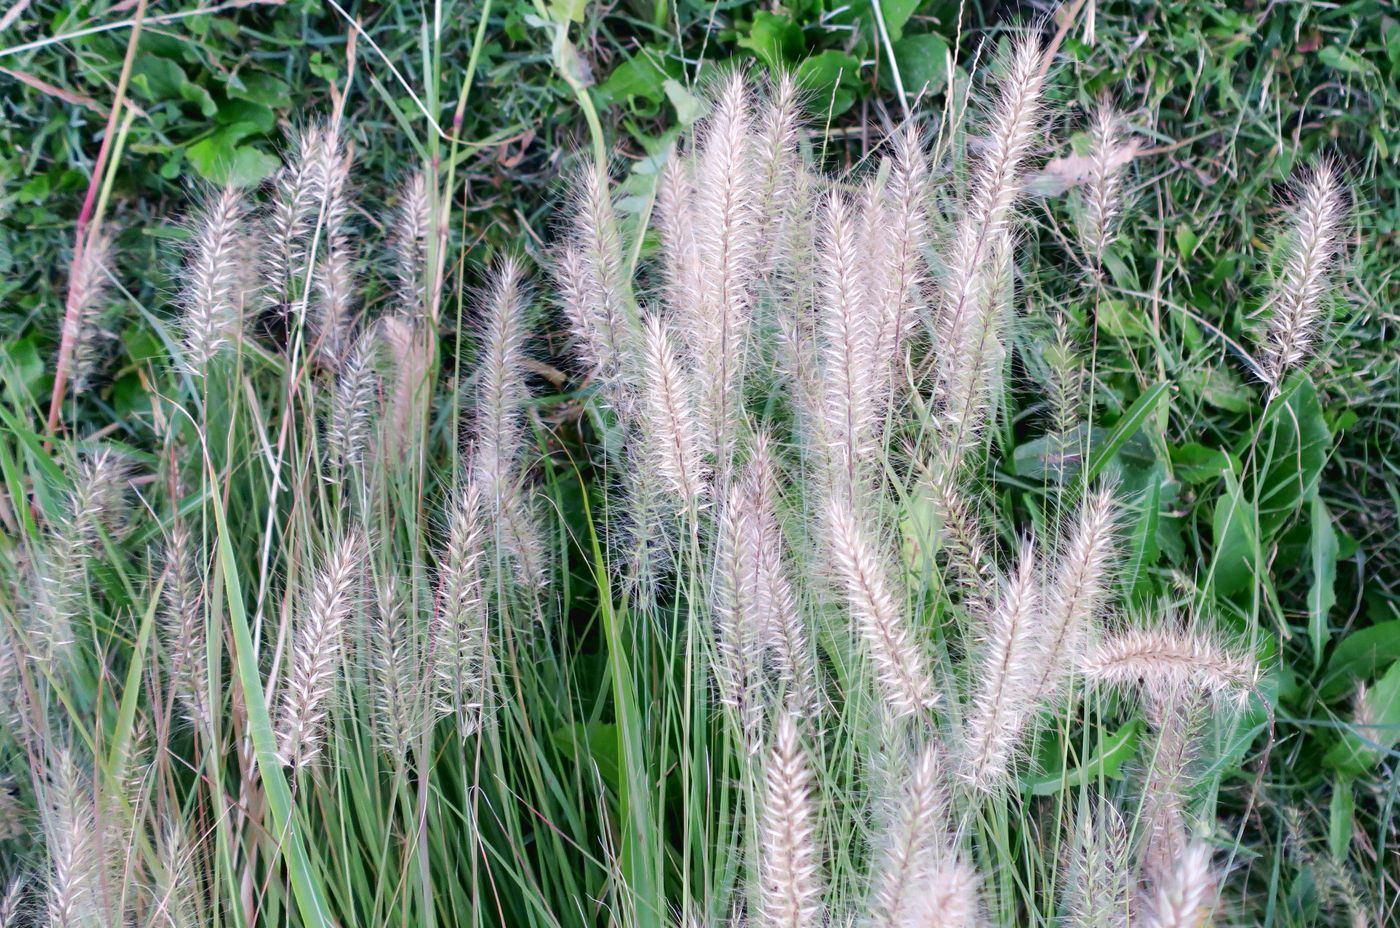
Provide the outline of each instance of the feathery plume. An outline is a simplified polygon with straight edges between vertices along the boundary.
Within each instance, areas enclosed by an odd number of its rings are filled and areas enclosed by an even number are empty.
[[[422,728],[422,700],[418,685],[422,656],[413,626],[407,615],[407,607],[397,581],[387,580],[379,584],[376,607],[370,618],[371,679],[375,713],[375,730],[383,750],[392,757],[402,757],[416,739]]]
[[[48,661],[67,653],[74,643],[71,621],[89,591],[85,579],[88,564],[101,553],[100,534],[104,529],[114,535],[121,530],[126,514],[126,494],[130,473],[128,464],[110,448],[104,447],[80,459],[72,489],[67,495],[64,512],[59,515],[46,542],[36,554],[34,564],[35,596],[31,606],[34,621],[31,626],[38,640],[37,658]]]
[[[754,547],[754,595],[757,626],[765,648],[769,654],[789,707],[800,715],[817,708],[820,695],[809,635],[795,596],[784,562],[784,543],[777,508],[779,494],[768,434],[760,431],[754,438],[744,477],[748,513],[754,525],[749,537]]]
[[[974,607],[980,605],[988,590],[994,587],[996,580],[996,569],[991,557],[985,533],[972,507],[945,466],[939,461],[922,468],[921,487],[940,528],[939,536],[946,563]]]
[[[622,236],[617,221],[605,172],[600,168],[585,169],[579,178],[582,191],[575,208],[572,233],[556,270],[563,305],[577,348],[599,382],[610,391],[609,400],[620,407],[624,405],[622,393],[635,343],[628,322],[630,296],[624,272]]]
[[[163,638],[169,658],[172,690],[184,709],[187,719],[201,731],[209,731],[213,720],[207,704],[207,659],[201,559],[196,555],[188,530],[177,520],[170,533],[165,560],[166,577],[163,589],[161,614]]]
[[[904,928],[970,928],[977,923],[977,878],[973,870],[960,861],[953,861],[942,866],[924,881],[912,906],[910,916],[904,923]]]
[[[464,736],[480,727],[490,676],[488,670],[489,650],[484,575],[489,513],[480,484],[469,476],[457,490],[449,508],[447,538],[439,559],[437,608],[433,624],[432,641],[436,683],[435,711],[441,716],[455,716]]]
[[[420,169],[410,174],[401,187],[391,232],[391,247],[394,254],[394,270],[397,281],[400,309],[414,319],[422,318],[427,313],[426,296],[427,284],[424,277],[431,218],[430,199],[425,172]]]
[[[26,881],[23,876],[16,875],[10,879],[0,897],[0,928],[18,928],[27,923],[22,905],[26,886]]]
[[[1066,887],[1068,899],[1069,928],[1127,928],[1131,893],[1127,828],[1117,810],[1108,801],[1082,801],[1079,809]]]
[[[755,172],[758,196],[755,206],[755,264],[761,274],[772,275],[776,270],[772,257],[797,169],[796,156],[798,137],[801,130],[800,96],[797,81],[791,72],[781,71],[771,86],[769,97],[760,117],[754,142]]]
[[[714,109],[701,130],[701,143],[695,170],[695,237],[701,272],[697,317],[685,322],[694,337],[703,397],[700,410],[708,425],[709,443],[720,475],[727,473],[743,396],[743,366],[752,307],[753,257],[757,246],[754,192],[758,187],[753,157],[750,100],[743,76],[737,72],[725,80],[716,95]]]
[[[327,704],[335,689],[337,668],[345,625],[355,602],[357,573],[362,569],[363,545],[358,531],[352,530],[342,537],[315,579],[311,596],[295,634],[276,732],[278,737],[278,757],[287,766],[303,768],[313,763],[320,751],[328,709]]]
[[[1094,622],[1109,592],[1108,579],[1115,553],[1115,533],[1118,516],[1112,487],[1103,487],[1081,503],[1075,526],[1059,553],[1054,576],[1046,595],[1046,620],[1042,626],[1045,643],[1045,666],[1034,686],[1037,701],[1051,700],[1073,666],[1073,656],[1080,653],[1085,630]]]
[[[929,169],[921,135],[916,124],[911,122],[895,135],[892,167],[887,193],[889,207],[880,214],[889,221],[888,227],[877,231],[889,238],[887,283],[878,295],[880,309],[881,331],[875,356],[878,361],[890,358],[892,365],[902,362],[904,341],[914,320],[914,301],[920,293],[926,276],[925,253],[928,243],[928,219],[926,205]]]
[[[674,149],[663,167],[658,186],[655,211],[661,246],[665,301],[681,316],[683,324],[697,323],[702,274],[695,228],[695,196],[691,162]]]
[[[985,412],[991,373],[1000,365],[996,331],[1009,275],[1012,217],[1022,187],[1023,164],[1030,152],[1041,119],[1044,54],[1035,38],[1020,39],[1011,54],[990,119],[986,147],[974,166],[968,198],[943,261],[945,273],[937,319],[942,348],[938,360],[937,382],[947,427],[959,454],[978,439]]]
[[[71,329],[61,334],[64,341],[72,345],[73,374],[69,385],[75,396],[90,388],[97,371],[101,354],[99,340],[103,337],[102,318],[106,305],[113,239],[110,232],[104,229],[87,238],[80,260],[76,262],[74,279],[69,288],[69,301],[77,311],[65,314],[64,325]]]
[[[200,890],[192,862],[197,848],[192,847],[181,823],[175,820],[166,821],[162,829],[158,846],[160,861],[154,872],[153,895],[154,909],[147,924],[164,928],[197,928],[201,923],[198,917],[196,900]]]
[[[1077,231],[1080,244],[1096,267],[1100,267],[1108,247],[1116,236],[1118,219],[1123,207],[1123,183],[1125,170],[1132,157],[1125,158],[1124,129],[1122,119],[1106,100],[1101,100],[1094,114],[1089,129],[1089,173],[1080,200]]]
[[[844,588],[848,610],[872,660],[886,703],[895,716],[915,714],[933,705],[937,698],[922,650],[907,628],[902,612],[896,602],[886,570],[864,527],[848,503],[835,498],[829,504],[827,519],[837,572]]]
[[[1146,707],[1146,715],[1156,738],[1156,746],[1150,758],[1142,789],[1142,807],[1138,819],[1146,824],[1146,839],[1143,854],[1143,875],[1149,883],[1156,884],[1170,877],[1176,862],[1185,850],[1188,838],[1184,813],[1185,801],[1191,784],[1190,769],[1196,757],[1196,740],[1193,733],[1200,731],[1207,705],[1199,693],[1187,691],[1149,698]]]
[[[1091,683],[1119,687],[1141,686],[1150,697],[1164,699],[1181,690],[1194,690],[1223,701],[1244,701],[1259,677],[1259,666],[1247,656],[1232,653],[1203,633],[1168,627],[1127,630],[1105,637],[1087,649],[1080,662],[1079,672]]]
[[[1211,868],[1211,852],[1209,846],[1202,844],[1193,844],[1186,849],[1177,861],[1170,878],[1158,886],[1150,915],[1146,922],[1149,928],[1201,928],[1209,919],[1215,907],[1215,883]]]
[[[191,373],[202,374],[212,360],[228,347],[237,343],[242,334],[244,304],[248,288],[246,260],[247,243],[244,227],[247,206],[239,190],[226,188],[210,201],[195,221],[194,237],[184,269],[184,281],[180,292],[181,320],[185,364]]]
[[[311,233],[320,203],[325,194],[324,164],[334,156],[326,153],[338,149],[339,143],[330,126],[314,125],[302,132],[297,141],[297,151],[274,176],[267,220],[266,245],[262,252],[261,269],[268,298],[276,312],[299,311],[305,296],[303,292],[309,246],[308,237]]]
[[[523,269],[516,260],[507,257],[492,273],[483,306],[484,317],[481,338],[481,358],[474,401],[475,416],[473,470],[493,507],[499,509],[514,490],[516,464],[522,449],[520,417],[527,395],[524,374],[526,326],[525,315],[529,300],[526,290]]]
[[[425,409],[430,399],[431,385],[428,381],[430,362],[429,334],[422,323],[403,315],[382,316],[374,328],[365,332],[361,337],[366,343],[358,347],[365,355],[360,359],[351,358],[352,367],[361,363],[366,365],[359,376],[370,378],[361,384],[369,393],[357,392],[356,401],[368,401],[368,410],[374,410],[373,391],[378,385],[378,378],[373,371],[374,346],[370,340],[376,330],[380,340],[387,349],[392,368],[392,379],[387,398],[388,409],[383,432],[392,460],[399,460],[413,448],[423,426]]]
[[[379,329],[371,327],[357,337],[337,374],[326,434],[332,465],[343,472],[360,466],[370,445],[380,383],[376,368]],[[389,432],[390,440],[399,440],[408,422],[394,422]],[[402,324],[397,318],[389,317],[382,329],[388,332],[398,333]],[[392,415],[407,413],[396,405]],[[411,349],[401,346],[403,355],[411,355]],[[385,335],[386,341],[392,340],[393,336]],[[411,407],[411,396],[405,403]]]
[[[760,748],[763,722],[762,681],[762,631],[757,603],[760,592],[757,579],[760,570],[758,530],[746,485],[736,480],[727,490],[718,519],[712,602],[715,619],[716,651],[715,669],[720,702],[734,714],[748,751],[755,754]]]
[[[947,798],[943,789],[944,775],[937,745],[931,741],[912,760],[905,785],[897,800],[872,873],[875,883],[871,909],[873,917],[871,924],[883,928],[901,928],[911,921],[922,887],[936,879],[945,859],[950,856],[945,844]]]
[[[801,744],[795,715],[785,712],[779,717],[765,770],[764,801],[761,818],[761,845],[758,921],[762,928],[817,928],[822,922],[820,863],[816,846],[817,814],[813,800],[807,756]]]
[[[962,775],[974,789],[989,792],[1005,778],[1034,702],[1032,688],[1043,667],[1043,650],[1039,643],[1037,625],[1040,609],[1036,564],[1031,544],[1023,544],[1015,573],[1004,582],[988,621],[976,692],[965,725],[965,767]]]
[[[97,836],[97,820],[91,797],[91,786],[80,772],[69,749],[62,746],[53,752],[43,789],[43,825],[49,864],[47,904],[49,924],[55,928],[85,928],[103,923],[100,849]]]
[[[1269,300],[1271,308],[1260,373],[1273,392],[1277,392],[1286,372],[1302,364],[1311,353],[1317,330],[1326,311],[1325,300],[1329,286],[1329,276],[1342,245],[1341,234],[1346,215],[1345,198],[1337,170],[1331,162],[1323,161],[1302,176],[1298,195],[1291,207],[1291,221],[1282,238],[1284,258],[1282,272]]]
[[[473,471],[500,527],[497,536],[513,562],[518,582],[528,589],[540,589],[545,583],[543,548],[539,538],[535,517],[522,484],[520,461],[525,445],[521,418],[528,395],[525,379],[526,314],[530,299],[522,266],[508,257],[494,270],[485,302],[481,361],[475,398],[475,428],[473,438]]]
[[[832,193],[824,204],[821,255],[823,271],[824,398],[825,443],[827,447],[832,492],[848,500],[855,498],[862,484],[863,465],[873,450],[873,429],[876,422],[878,403],[874,350],[880,327],[858,283],[862,278],[857,238],[849,207],[839,193]]]
[[[641,416],[644,427],[649,470],[664,483],[682,513],[697,514],[705,489],[702,467],[701,437],[695,431],[694,392],[676,354],[666,324],[653,315],[644,324],[643,378],[646,386]]]

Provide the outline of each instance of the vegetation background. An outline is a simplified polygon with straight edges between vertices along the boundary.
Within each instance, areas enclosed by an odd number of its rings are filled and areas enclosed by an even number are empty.
[[[1318,156],[1335,155],[1356,192],[1357,235],[1342,282],[1348,310],[1313,375],[1319,399],[1302,428],[1326,439],[1296,447],[1297,478],[1279,483],[1277,534],[1265,541],[1262,600],[1279,641],[1275,743],[1251,830],[1270,836],[1278,855],[1260,918],[1290,925],[1326,919],[1339,861],[1381,900],[1377,911],[1391,915],[1400,891],[1394,826],[1400,714],[1400,359],[1396,230],[1400,215],[1400,12],[1386,2],[1125,2],[1086,0],[1064,5],[878,0],[889,42],[883,43],[870,0],[700,3],[687,0],[474,0],[470,3],[234,2],[202,7],[131,0],[87,4],[13,0],[0,17],[0,368],[8,417],[0,439],[8,459],[44,428],[76,225],[95,206],[118,236],[108,375],[64,420],[71,435],[101,435],[139,450],[159,447],[148,396],[165,356],[155,322],[168,314],[183,213],[209,185],[257,185],[277,169],[288,132],[342,107],[371,226],[410,166],[434,156],[455,166],[448,292],[479,285],[482,265],[502,249],[540,255],[552,236],[568,170],[591,150],[607,151],[625,189],[649,190],[658,153],[699,115],[696,80],[715,67],[796,68],[827,131],[821,154],[834,169],[859,163],[903,118],[896,85],[938,107],[953,60],[964,77],[974,54],[1005,25],[1047,15],[1064,33],[1054,94],[1067,115],[1111,89],[1141,139],[1135,202],[1119,251],[1133,258],[1110,270],[1123,298],[1106,306],[1101,365],[1132,381],[1170,384],[1162,416],[1193,425],[1149,453],[1162,463],[1158,574],[1198,577],[1206,560],[1230,564],[1232,537],[1214,537],[1224,479],[1237,465],[1262,395],[1216,332],[1245,342],[1272,218],[1289,174]],[[1028,249],[1054,257],[1054,195],[1032,206]],[[564,394],[547,407],[556,451],[578,445],[576,418]],[[1002,475],[1010,485],[1031,474],[1038,449],[1022,448]],[[1358,686],[1365,686],[1369,728],[1351,729]],[[6,535],[18,532],[13,509],[6,508]],[[1141,377],[1141,358],[1161,368]]]

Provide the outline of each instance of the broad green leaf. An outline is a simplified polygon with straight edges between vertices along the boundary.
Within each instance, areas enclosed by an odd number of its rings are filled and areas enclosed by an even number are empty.
[[[1324,764],[1343,773],[1360,774],[1372,767],[1400,740],[1400,662],[1395,662],[1375,685],[1366,692],[1357,712],[1364,724],[1355,723],[1324,757]]]
[[[1373,678],[1381,667],[1400,660],[1400,619],[1377,624],[1351,633],[1342,639],[1332,654],[1319,687],[1319,696],[1325,700],[1333,700],[1350,692],[1357,682]]]
[[[1085,475],[1086,482],[1091,482],[1098,476],[1113,457],[1138,430],[1152,413],[1168,390],[1168,385],[1163,382],[1153,386],[1141,395],[1116,423],[1103,444],[1095,446],[1091,453]]]
[[[828,114],[834,117],[843,113],[854,104],[856,92],[860,86],[858,78],[859,61],[850,55],[829,49],[806,60],[798,67],[797,76],[799,84],[812,95],[810,107],[824,118]]]
[[[1203,484],[1217,482],[1226,472],[1239,467],[1239,462],[1228,453],[1219,449],[1209,448],[1199,443],[1191,442],[1171,450],[1170,455],[1175,476],[1188,484]]]
[[[649,55],[638,55],[620,63],[594,91],[600,105],[609,106],[632,97],[640,97],[659,103],[666,98],[665,82],[671,76]]]
[[[737,45],[753,52],[772,69],[779,69],[790,59],[801,54],[803,47],[802,29],[788,17],[765,11],[757,11],[747,34],[739,36]]]
[[[947,42],[939,35],[928,33],[908,36],[893,42],[894,57],[899,69],[905,92],[916,97],[927,97],[941,92],[946,85],[950,63]],[[893,84],[886,71],[882,71],[881,84],[892,88]]]
[[[1272,403],[1260,426],[1255,453],[1255,467],[1263,470],[1257,485],[1250,485],[1251,499],[1257,492],[1260,539],[1265,544],[1271,542],[1280,528],[1291,519],[1315,488],[1331,447],[1332,439],[1313,385],[1304,375],[1297,375]]]
[[[903,35],[904,27],[920,5],[921,0],[871,0],[871,4],[879,1],[881,13],[891,42],[899,41]]]
[[[663,85],[667,97],[675,108],[678,120],[682,126],[690,126],[704,114],[706,108],[703,100],[690,92],[685,86],[675,79],[667,79]]]
[[[1120,779],[1123,765],[1133,758],[1137,752],[1143,727],[1141,722],[1135,720],[1127,723],[1111,734],[1103,733],[1092,755],[1086,762],[1067,772],[1062,768],[1056,769],[1047,762],[1044,772],[1023,781],[1023,788],[1033,795],[1052,795],[1061,791],[1062,787],[1075,788],[1093,783],[1101,778]]]
[[[1327,505],[1315,491],[1311,498],[1310,515],[1310,550],[1312,570],[1312,581],[1308,595],[1310,641],[1313,647],[1313,667],[1320,667],[1322,660],[1322,654],[1328,639],[1328,617],[1335,600],[1334,586],[1338,559],[1338,542]]]
[[[1329,849],[1334,860],[1341,861],[1346,859],[1352,840],[1355,804],[1352,777],[1339,774],[1334,780],[1329,813]]]
[[[1224,491],[1217,500],[1212,521],[1212,536],[1214,548],[1213,569],[1213,586],[1217,595],[1228,596],[1246,588],[1256,577],[1255,565],[1259,562],[1257,540],[1255,534],[1255,516],[1253,508],[1244,497],[1234,473],[1226,473]]]

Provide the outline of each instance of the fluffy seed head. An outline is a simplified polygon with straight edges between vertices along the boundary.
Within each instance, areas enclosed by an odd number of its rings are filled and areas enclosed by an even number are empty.
[[[761,846],[758,921],[763,928],[817,928],[822,922],[820,860],[816,844],[817,814],[813,798],[807,756],[802,746],[795,715],[784,712],[779,718],[765,768],[764,803],[761,818]]]
[[[185,267],[180,296],[185,363],[192,373],[202,374],[212,360],[229,347],[236,345],[243,332],[243,315],[249,288],[246,255],[248,245],[245,230],[246,204],[238,189],[226,188],[209,201],[195,222],[193,241]]]
[[[1311,353],[1318,328],[1323,320],[1330,273],[1342,246],[1341,236],[1346,216],[1345,198],[1336,167],[1324,160],[1302,176],[1297,197],[1290,209],[1290,222],[1282,240],[1284,252],[1282,272],[1269,301],[1271,312],[1262,353],[1261,373],[1267,384],[1276,392],[1288,371],[1302,364]]]
[[[278,737],[278,756],[284,764],[300,768],[312,764],[319,754],[325,735],[324,727],[329,711],[327,703],[334,693],[345,624],[355,604],[357,581],[364,554],[361,536],[353,529],[338,542],[315,580],[310,601],[301,612],[301,621],[296,629],[276,732]]]

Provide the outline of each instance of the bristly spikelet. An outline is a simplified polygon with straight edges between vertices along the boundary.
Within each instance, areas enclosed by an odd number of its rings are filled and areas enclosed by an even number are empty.
[[[350,154],[337,136],[328,134],[313,163],[313,173],[321,195],[319,224],[313,236],[317,259],[314,288],[307,318],[310,328],[310,343],[321,362],[333,370],[338,368],[348,347],[354,324],[354,305],[357,283],[350,224]]]
[[[372,693],[374,701],[374,728],[382,750],[391,757],[399,758],[407,755],[422,730],[423,712],[422,663],[425,658],[402,590],[396,580],[387,580],[378,585],[376,606],[370,617],[369,637]]]
[[[109,283],[113,237],[109,231],[102,230],[88,238],[81,255],[75,263],[74,275],[68,290],[69,312],[65,314],[64,325],[69,327],[62,335],[62,340],[72,345],[72,374],[70,388],[74,395],[81,394],[90,387],[97,372],[102,352],[100,342],[103,337],[102,322]]]
[[[1142,854],[1142,876],[1150,884],[1158,884],[1169,879],[1177,861],[1185,851],[1188,841],[1185,807],[1188,793],[1193,784],[1191,769],[1197,755],[1200,740],[1197,733],[1205,722],[1209,705],[1198,692],[1183,691],[1149,698],[1145,707],[1145,713],[1157,741],[1147,760],[1148,767],[1144,778],[1138,828],[1146,834]]]
[[[480,363],[474,397],[474,427],[471,440],[472,470],[496,519],[496,537],[512,562],[517,582],[526,589],[537,590],[546,585],[545,553],[520,464],[526,446],[522,418],[529,394],[525,379],[527,325],[526,316],[531,299],[522,265],[513,258],[507,258],[493,271],[485,300]]]
[[[701,281],[700,257],[696,242],[694,190],[691,161],[674,149],[663,168],[657,189],[656,220],[660,241],[664,300],[683,323],[698,321]]]
[[[426,176],[423,170],[415,170],[401,186],[390,235],[400,310],[415,319],[423,318],[428,311],[426,300],[427,283],[424,278],[432,211]]]
[[[378,335],[378,341],[386,348],[391,366],[392,381],[387,391],[387,414],[382,424],[382,433],[391,461],[400,461],[412,452],[419,440],[425,413],[431,394],[429,333],[425,324],[404,315],[382,316],[375,324],[360,337],[365,341]],[[368,384],[361,380],[361,386],[373,389],[379,384],[372,365],[363,369],[362,374],[370,378]],[[359,402],[368,401],[371,412],[375,405],[372,395],[356,391]],[[374,346],[368,341],[356,349],[373,358]],[[350,359],[357,364],[366,359],[355,359],[353,351]]]
[[[0,928],[20,928],[29,923],[23,905],[27,881],[23,875],[16,875],[11,877],[0,894]]]
[[[763,807],[760,821],[761,855],[759,865],[759,897],[755,921],[763,928],[818,928],[822,923],[820,858],[816,842],[818,822],[806,752],[802,747],[795,715],[784,711],[779,717],[764,772],[765,782]]]
[[[370,444],[380,384],[376,367],[380,330],[372,326],[356,338],[336,378],[326,433],[332,465],[342,472],[361,466]],[[402,435],[411,416],[412,396],[403,400],[401,409],[396,391],[396,402],[391,414],[392,425],[386,432],[395,449],[403,447]],[[384,330],[398,332],[398,325],[385,325]],[[411,355],[411,348],[404,347],[401,353]],[[400,414],[405,421],[397,421]],[[399,320],[393,319],[393,323],[401,324]]]
[[[626,406],[626,382],[634,370],[631,362],[637,342],[628,321],[630,294],[624,270],[623,243],[605,173],[600,169],[586,169],[580,176],[581,192],[574,209],[572,230],[555,269],[562,303],[578,352],[606,391],[605,398],[620,409]]]
[[[715,672],[720,704],[729,710],[735,720],[747,752],[756,753],[761,746],[764,704],[762,698],[763,632],[758,604],[761,543],[758,539],[758,528],[747,487],[736,480],[726,491],[718,519],[712,594],[716,648]]]
[[[434,668],[434,710],[437,715],[454,717],[463,736],[479,729],[490,683],[486,592],[484,578],[489,512],[480,484],[469,475],[456,491],[449,506],[446,542],[439,555],[437,604],[432,627],[432,664]]]
[[[687,331],[694,337],[702,399],[699,410],[707,426],[709,451],[715,459],[717,475],[726,476],[742,405],[744,365],[752,310],[753,258],[757,245],[755,157],[753,152],[750,98],[743,75],[735,73],[723,81],[714,99],[714,110],[701,127],[694,179],[695,240],[701,273],[695,311],[684,315]]]
[[[1110,802],[1083,800],[1080,804],[1065,889],[1068,903],[1068,928],[1127,928],[1131,899],[1131,861],[1129,857],[1127,828],[1121,816]]]
[[[1101,268],[1106,250],[1116,236],[1118,221],[1123,209],[1124,174],[1135,148],[1124,143],[1125,131],[1122,118],[1106,100],[1101,100],[1092,118],[1089,128],[1089,173],[1082,191],[1078,194],[1079,206],[1076,229],[1080,244],[1094,268]]]
[[[1150,914],[1144,921],[1148,928],[1200,928],[1208,922],[1215,908],[1215,881],[1211,866],[1211,851],[1208,845],[1195,844],[1186,848],[1176,863],[1170,878],[1159,885],[1153,899]]]
[[[644,391],[639,416],[644,431],[647,463],[650,472],[665,485],[678,513],[694,517],[699,511],[706,489],[702,465],[702,439],[696,428],[695,395],[688,373],[682,368],[667,327],[659,318],[652,316],[644,323],[644,346],[642,356]]]
[[[363,541],[358,531],[352,530],[343,536],[330,554],[314,582],[309,602],[303,606],[295,631],[287,668],[276,729],[279,759],[286,765],[301,768],[312,764],[319,754],[325,735],[324,727],[329,711],[328,703],[336,687],[345,626],[356,601],[364,551]]]
[[[977,893],[978,880],[975,871],[961,861],[952,860],[937,868],[919,887],[908,918],[903,923],[902,928],[970,928],[979,923]]]
[[[758,198],[755,207],[756,218],[754,263],[763,277],[771,279],[779,269],[773,259],[782,220],[799,167],[796,157],[797,142],[801,129],[801,96],[795,76],[791,72],[781,71],[769,87],[769,96],[759,117],[754,147]]]
[[[973,699],[965,725],[964,739],[963,778],[974,788],[984,792],[993,790],[1005,780],[1034,704],[1033,686],[1044,668],[1044,654],[1038,624],[1040,617],[1039,577],[1032,546],[1024,544],[1014,573],[1006,580],[989,615]]]
[[[158,846],[159,864],[154,869],[154,878],[152,887],[154,909],[149,924],[155,928],[197,928],[202,922],[198,916],[197,899],[201,889],[193,866],[200,846],[184,833],[184,826],[180,821],[172,819],[165,822],[161,828]]]
[[[754,438],[743,479],[753,526],[751,542],[755,547],[755,605],[759,631],[787,705],[800,715],[817,710],[820,693],[810,636],[796,598],[785,561],[783,533],[777,510],[780,493],[775,475],[775,466],[768,436],[761,432]]]
[[[126,493],[130,478],[130,467],[112,448],[104,447],[83,457],[77,466],[72,490],[66,495],[64,510],[56,518],[51,533],[34,557],[34,596],[30,606],[34,620],[31,629],[38,650],[32,656],[46,662],[70,653],[74,640],[71,621],[89,590],[85,578],[89,563],[102,554],[101,533],[118,534],[123,527],[126,515]]]
[[[49,923],[56,928],[82,928],[89,925],[100,925],[104,916],[101,880],[101,854],[90,782],[80,773],[69,748],[59,747],[52,754],[42,791],[42,818],[49,868],[47,911]]]
[[[999,83],[999,95],[990,115],[987,145],[973,168],[969,193],[944,259],[937,325],[940,344],[936,381],[939,403],[956,457],[979,438],[989,403],[987,392],[1000,363],[996,332],[1008,279],[1013,212],[1021,191],[1024,162],[1030,153],[1041,120],[1044,56],[1036,39],[1027,37],[1016,44]]]
[[[1317,330],[1324,319],[1331,272],[1342,245],[1341,237],[1346,216],[1346,199],[1337,169],[1330,161],[1323,161],[1301,176],[1298,193],[1290,208],[1290,223],[1281,238],[1283,253],[1281,273],[1268,301],[1269,315],[1265,343],[1262,347],[1261,375],[1272,391],[1277,392],[1286,373],[1304,362],[1312,352]]]
[[[203,374],[212,360],[228,348],[236,345],[244,330],[243,317],[248,288],[246,255],[248,244],[245,232],[246,203],[237,189],[229,187],[210,200],[194,223],[194,236],[184,270],[184,277],[180,291],[181,322],[185,366],[194,374]]]
[[[1241,703],[1248,698],[1259,677],[1259,665],[1247,655],[1232,652],[1203,631],[1177,627],[1170,619],[1159,627],[1131,628],[1107,635],[1087,649],[1080,658],[1078,671],[1092,684],[1119,687],[1139,687],[1151,698],[1166,700],[1181,691],[1198,691],[1223,703]]]
[[[903,787],[895,799],[871,874],[874,890],[869,908],[871,916],[870,924],[882,928],[900,928],[912,921],[922,888],[937,877],[937,871],[951,856],[946,835],[948,798],[944,789],[945,777],[937,745],[931,742],[911,758]]]
[[[161,626],[165,647],[169,658],[171,687],[187,718],[200,732],[208,732],[213,721],[208,702],[207,656],[203,596],[203,565],[186,528],[177,520],[170,533],[165,560],[166,575],[162,593]]]
[[[823,310],[822,315],[824,389],[822,422],[825,426],[821,438],[826,448],[831,493],[847,501],[855,500],[863,486],[863,466],[873,450],[879,387],[874,350],[881,327],[860,285],[861,272],[856,231],[849,206],[839,193],[832,193],[824,203],[821,253]]]
[[[272,179],[272,191],[266,223],[265,245],[261,252],[260,268],[266,295],[273,309],[279,312],[299,311],[305,296],[306,262],[310,245],[307,239],[315,223],[320,202],[325,192],[324,164],[327,150],[338,146],[333,130],[328,126],[313,125],[301,133],[297,140],[296,150]]]
[[[1111,570],[1116,550],[1117,507],[1112,487],[1103,487],[1082,502],[1074,524],[1062,543],[1045,596],[1045,620],[1042,627],[1046,666],[1034,686],[1037,700],[1052,700],[1068,676],[1075,655],[1081,653],[1086,630],[1096,621],[1108,595]]]
[[[876,353],[876,360],[890,358],[893,365],[902,364],[905,340],[916,317],[916,304],[927,276],[925,253],[928,243],[928,220],[926,202],[929,174],[928,160],[923,148],[923,140],[916,124],[911,122],[895,136],[891,174],[887,191],[890,245],[888,259],[890,263],[888,288],[881,295],[881,335]]]
[[[828,506],[827,523],[837,573],[844,591],[847,609],[872,661],[885,703],[896,717],[920,713],[937,702],[937,696],[922,649],[908,628],[881,556],[871,541],[868,532],[848,503],[834,498]]]
[[[935,462],[922,468],[920,484],[938,528],[938,536],[945,562],[954,582],[962,587],[970,607],[974,608],[983,601],[996,582],[996,570],[990,550],[990,543],[973,507],[943,463]]]

